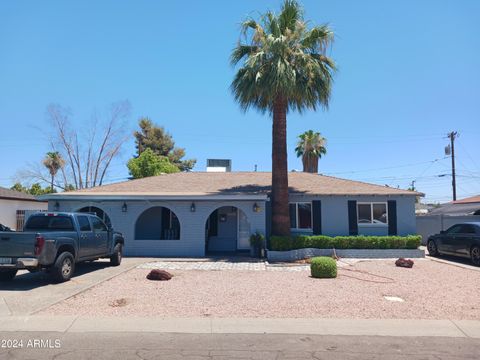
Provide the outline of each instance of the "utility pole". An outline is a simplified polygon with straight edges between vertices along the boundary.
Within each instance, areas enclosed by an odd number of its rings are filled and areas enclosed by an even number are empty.
[[[453,201],[456,201],[456,186],[455,167],[455,159],[454,144],[455,138],[456,138],[458,134],[456,131],[453,131],[448,134],[448,138],[450,138],[451,153],[452,169],[452,183],[453,197]]]

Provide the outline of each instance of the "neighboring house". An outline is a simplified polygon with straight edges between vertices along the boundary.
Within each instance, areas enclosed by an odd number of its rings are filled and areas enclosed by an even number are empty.
[[[47,201],[39,201],[32,195],[0,187],[0,223],[14,230],[22,230],[21,227],[26,212],[32,211],[47,210]]]
[[[443,204],[429,212],[429,215],[458,215],[462,216],[471,215],[480,215],[480,195],[471,197]]]
[[[256,230],[268,236],[270,232],[270,204],[271,172],[183,172],[134,180],[87,189],[43,196],[49,203],[49,211],[84,211],[95,212],[114,228],[125,235],[125,254],[135,256],[204,256],[206,252],[248,250],[249,246],[249,237]],[[415,197],[423,195],[415,192],[314,174],[291,172],[289,176],[291,225],[293,233],[309,234],[348,235],[362,234],[383,235],[393,234],[406,235],[416,233],[415,214]]]

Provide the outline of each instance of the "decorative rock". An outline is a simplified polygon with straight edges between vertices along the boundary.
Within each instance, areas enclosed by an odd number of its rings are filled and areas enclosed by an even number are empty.
[[[399,267],[412,268],[414,264],[414,261],[410,259],[400,258],[397,261],[396,259],[395,265]]]
[[[145,277],[150,280],[165,281],[169,280],[174,276],[168,272],[164,270],[156,269],[154,269],[150,271],[150,273]]]

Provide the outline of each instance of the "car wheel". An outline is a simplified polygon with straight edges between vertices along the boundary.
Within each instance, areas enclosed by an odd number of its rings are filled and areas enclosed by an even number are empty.
[[[427,244],[427,248],[430,256],[439,256],[439,254],[437,246],[434,240],[429,240]]]
[[[120,244],[115,245],[115,246],[113,255],[110,258],[110,262],[111,266],[118,266],[121,264],[122,256],[122,245]]]
[[[474,246],[471,250],[471,259],[472,263],[476,266],[480,266],[480,247],[478,246]]]
[[[9,281],[13,280],[17,273],[17,269],[9,269],[5,270],[1,270],[0,273],[0,281]]]
[[[53,278],[56,282],[64,282],[70,280],[73,274],[75,267],[75,263],[73,255],[69,252],[62,252],[58,257],[52,269],[51,270],[51,274]]]

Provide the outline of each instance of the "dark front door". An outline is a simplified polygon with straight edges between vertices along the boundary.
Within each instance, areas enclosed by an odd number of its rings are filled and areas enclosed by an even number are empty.
[[[210,230],[210,235],[208,239],[208,251],[227,252],[232,252],[237,250],[238,225],[237,216],[237,209],[234,207],[227,206],[219,208],[216,212],[215,215],[210,217],[210,228],[215,230],[214,234],[212,230]]]

